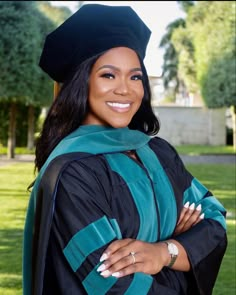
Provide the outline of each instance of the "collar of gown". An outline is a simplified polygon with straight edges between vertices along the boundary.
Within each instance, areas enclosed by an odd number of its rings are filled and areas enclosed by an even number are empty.
[[[149,142],[150,137],[142,132],[136,130],[132,130],[127,127],[123,128],[116,128],[99,125],[82,125],[77,129],[64,138],[54,149],[43,166],[40,171],[40,175],[42,175],[50,162],[55,158],[60,155],[75,152],[85,152],[93,154],[113,153],[117,152],[121,152],[140,148]]]

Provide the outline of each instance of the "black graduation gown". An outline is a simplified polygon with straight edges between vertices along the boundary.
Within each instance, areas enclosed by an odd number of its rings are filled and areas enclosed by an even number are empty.
[[[74,294],[156,294],[160,295],[177,294],[206,295],[211,294],[227,244],[225,229],[222,220],[225,211],[206,189],[187,171],[178,155],[171,145],[161,138],[155,137],[148,143],[148,147],[153,151],[160,165],[160,169],[157,174],[163,174],[161,179],[156,179],[151,170],[142,160],[142,155],[138,155],[142,163],[136,161],[123,153],[103,155],[92,155],[88,153],[71,153],[57,157],[51,162],[43,176],[38,192],[35,222],[35,230],[33,252],[33,276],[32,280],[33,288],[32,294],[61,294],[65,295]],[[183,204],[188,200],[192,201],[195,197],[196,203],[202,203],[206,218],[186,232],[174,237],[183,245],[188,255],[191,266],[191,271],[186,273],[165,268],[158,274],[151,276],[139,273],[118,279],[113,277],[104,278],[96,272],[102,253],[113,240],[121,238],[136,238],[152,242],[171,238]],[[144,182],[149,182],[147,196],[143,195],[147,187],[141,187]],[[175,202],[168,196],[172,194]],[[164,191],[160,191],[163,183]],[[121,174],[124,169],[127,173]],[[139,191],[134,191],[137,186]],[[158,188],[153,188],[157,184]]]

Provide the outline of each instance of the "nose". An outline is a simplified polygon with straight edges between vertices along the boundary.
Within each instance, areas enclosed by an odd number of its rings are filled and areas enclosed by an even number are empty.
[[[128,94],[130,90],[129,89],[129,85],[128,81],[125,80],[127,79],[119,79],[119,81],[117,81],[117,84],[114,90],[114,93],[118,95],[122,95],[123,96]]]

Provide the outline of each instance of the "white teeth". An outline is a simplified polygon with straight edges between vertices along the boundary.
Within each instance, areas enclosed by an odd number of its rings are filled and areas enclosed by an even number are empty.
[[[130,106],[130,103],[123,103],[111,102],[107,102],[108,105],[112,107],[122,108],[126,108]]]

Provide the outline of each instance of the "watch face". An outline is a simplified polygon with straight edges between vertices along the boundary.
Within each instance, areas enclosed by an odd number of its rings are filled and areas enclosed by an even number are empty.
[[[178,249],[176,245],[172,243],[169,243],[168,248],[171,255],[178,255]]]

